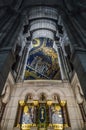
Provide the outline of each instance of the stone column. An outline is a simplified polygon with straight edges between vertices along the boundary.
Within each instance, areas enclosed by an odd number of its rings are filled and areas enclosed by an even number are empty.
[[[0,122],[1,122],[4,112],[6,105],[5,103],[1,103],[0,106]]]
[[[22,56],[20,58],[20,62],[19,63],[17,73],[18,71],[17,79],[15,80],[20,80],[20,82],[23,78],[22,79],[22,74],[24,70],[24,64],[27,53],[27,47],[25,46],[23,50]]]
[[[62,51],[60,46],[58,44],[57,46],[57,51],[59,64],[61,73],[62,80],[66,80],[67,78],[66,71],[65,73],[65,69],[64,66],[65,68],[64,63],[65,65],[64,61],[63,56],[61,52]]]
[[[85,34],[86,30],[86,16],[84,10],[84,0],[82,3],[78,3],[81,1],[77,1],[76,3],[70,3],[70,1],[66,1],[68,2],[65,2],[65,9],[64,13],[62,10],[61,15],[62,19],[69,38],[70,39],[70,43],[73,49],[72,50],[71,61],[73,64],[73,65],[78,77],[83,90],[85,97],[86,99],[86,88],[85,84],[86,78],[86,32]]]
[[[25,18],[24,20],[24,15],[21,14],[17,12],[15,12],[15,15],[12,15],[12,12],[10,15],[10,12],[5,12],[3,17],[0,21],[1,25],[0,23],[0,94],[1,94],[7,78],[8,74],[11,69],[12,65],[13,64],[15,60],[15,56],[16,54],[15,55],[16,41],[18,36],[23,27],[23,25]]]
[[[38,100],[34,100],[33,102],[35,111],[34,120],[34,124],[37,124],[38,118],[37,111],[38,113],[38,104],[39,104]]]
[[[6,81],[8,74],[11,69],[11,67],[14,61],[14,57],[11,50],[7,49],[4,49],[0,50],[0,94],[1,94]],[[3,68],[3,69],[2,70],[2,68]]]
[[[24,77],[26,68],[27,62],[29,55],[29,54],[31,47],[31,42],[28,47],[26,49],[26,53],[25,57],[26,55],[24,62],[23,70],[22,75],[22,80],[24,80]]]
[[[66,101],[62,101],[60,102],[61,106],[63,115],[63,122],[64,128],[68,127],[69,124],[67,111],[66,108]]]
[[[82,102],[80,105],[79,103],[79,105],[81,112],[84,122],[86,122],[86,117],[85,113]]]
[[[52,102],[51,100],[48,100],[47,103],[49,110],[48,108],[49,120],[49,126],[51,126],[52,122],[51,108]]]
[[[49,106],[49,123],[51,124],[52,123],[51,114],[51,106]]]
[[[19,100],[18,114],[17,112],[16,124],[14,125],[18,125],[16,126],[21,128],[21,122],[23,111],[23,110],[25,103],[22,99],[20,102]]]

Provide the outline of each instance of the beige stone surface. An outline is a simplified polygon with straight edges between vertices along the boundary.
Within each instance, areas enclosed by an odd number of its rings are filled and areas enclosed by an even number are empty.
[[[16,120],[12,120],[12,119],[8,121],[8,123],[7,130],[12,129],[14,126],[14,121]]]
[[[77,112],[77,107],[68,107],[69,114],[70,120],[73,119],[78,119],[82,120],[82,117],[80,117],[78,111]]]
[[[20,128],[16,127],[15,127],[11,130],[20,130]]]
[[[81,120],[78,120],[74,119],[76,120],[71,120],[71,126],[72,130],[82,130],[83,129],[83,125]]]
[[[7,106],[10,107],[15,107],[18,103],[19,97],[11,97],[11,98]]]
[[[77,106],[76,102],[74,98],[74,96],[67,96],[67,106],[69,107],[70,105],[70,107],[74,106],[75,108]]]
[[[68,128],[64,128],[64,130],[72,130],[72,128],[70,127],[66,127]]]
[[[34,126],[29,129],[31,130],[37,130],[37,127]]]
[[[83,122],[81,114],[76,101],[74,95],[73,89],[72,89],[74,86],[73,85],[75,85],[73,82],[75,82],[75,81],[72,82],[72,87],[71,86],[69,82],[65,81],[66,82],[60,81],[54,81],[50,80],[46,81],[40,80],[41,81],[34,80],[36,81],[27,81],[20,83],[15,84],[15,87],[14,85],[13,89],[9,103],[8,103],[3,117],[2,124],[3,128],[7,128],[7,130],[12,130],[17,129],[15,128],[13,129],[14,123],[16,118],[18,103],[19,100],[24,100],[26,95],[29,93],[31,93],[33,97],[33,100],[39,100],[40,96],[41,93],[45,93],[46,97],[46,100],[53,100],[53,95],[55,94],[59,95],[61,101],[62,100],[66,100],[67,102],[67,107],[70,121],[71,125],[71,130],[77,130],[75,129],[81,130],[81,129],[83,126]],[[32,127],[31,129],[33,129]]]
[[[48,127],[47,130],[54,130],[54,127]]]

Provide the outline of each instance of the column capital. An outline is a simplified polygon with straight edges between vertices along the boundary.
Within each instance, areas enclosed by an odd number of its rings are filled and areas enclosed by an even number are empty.
[[[60,105],[61,103],[62,108],[63,107],[66,105],[66,101],[65,100],[61,100]]]
[[[39,103],[38,100],[34,100],[33,102],[34,106],[38,106]]]
[[[52,104],[52,100],[48,100],[47,103],[48,106],[51,106]]]
[[[20,106],[24,106],[25,105],[25,101],[24,100],[20,100],[19,102]]]

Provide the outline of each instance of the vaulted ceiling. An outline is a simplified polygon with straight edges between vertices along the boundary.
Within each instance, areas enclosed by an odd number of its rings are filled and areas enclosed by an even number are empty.
[[[55,6],[59,6],[63,7],[64,3],[68,8],[72,9],[70,8],[73,8],[78,5],[78,6],[82,6],[83,4],[84,8],[86,4],[86,0],[45,0],[47,1],[41,0],[0,0],[0,8],[1,6],[14,5],[20,5],[22,7],[29,6],[42,5]]]
[[[24,5],[22,6],[30,5],[28,6],[33,5],[41,5],[39,4],[48,5],[52,5],[50,6],[61,4],[62,2],[62,0],[45,0],[47,1],[41,0],[0,0],[0,6],[7,5],[11,5],[13,3],[19,4],[20,3]]]
[[[45,0],[47,1],[43,0],[0,0],[0,7],[5,6],[14,6],[12,7],[18,6],[16,7],[21,9],[24,8],[28,6],[28,7],[40,5],[46,5],[50,6],[59,7],[62,9],[68,9],[69,11],[73,11],[80,10],[80,8],[83,9],[81,8],[86,9],[86,0]]]

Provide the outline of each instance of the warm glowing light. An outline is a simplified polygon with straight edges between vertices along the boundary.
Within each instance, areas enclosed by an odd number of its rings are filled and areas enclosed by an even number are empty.
[[[52,102],[51,100],[48,100],[47,103],[48,106],[51,106]]]
[[[36,107],[38,105],[38,101],[36,100],[33,101],[33,102]]]
[[[60,102],[61,106],[65,106],[66,102],[67,101],[63,100]]]
[[[25,101],[24,100],[20,100],[19,103],[22,107],[23,106],[25,105]]]

